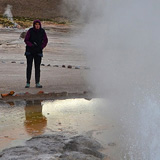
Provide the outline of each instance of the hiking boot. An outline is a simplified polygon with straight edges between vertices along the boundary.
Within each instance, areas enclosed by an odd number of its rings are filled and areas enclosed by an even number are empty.
[[[29,82],[28,84],[27,82],[25,88],[29,88],[30,86]]]
[[[43,86],[38,83],[36,83],[36,88],[43,88],[41,87]]]

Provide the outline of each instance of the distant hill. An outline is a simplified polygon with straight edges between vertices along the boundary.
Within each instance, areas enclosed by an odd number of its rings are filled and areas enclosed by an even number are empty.
[[[61,16],[65,16],[65,14],[63,14],[63,10],[62,12],[60,5],[61,7],[62,0],[14,0],[0,0],[0,14],[1,16],[4,12],[7,5],[7,4],[12,5],[12,11],[13,15],[17,17],[21,17],[40,18],[50,19]]]

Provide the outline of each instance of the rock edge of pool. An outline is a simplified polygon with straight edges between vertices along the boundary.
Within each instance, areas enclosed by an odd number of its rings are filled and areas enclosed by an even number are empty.
[[[22,146],[18,146],[3,150],[0,154],[0,159],[2,160],[11,159],[22,160],[20,159],[29,160],[27,159],[34,160],[38,160],[36,159],[43,160],[58,160],[75,160],[73,159],[80,160],[101,160],[107,157],[107,156],[99,152],[100,149],[103,148],[101,144],[94,139],[90,137],[84,136],[85,135],[70,136],[64,133],[62,134],[43,135],[34,137],[27,141],[26,140],[26,145]]]

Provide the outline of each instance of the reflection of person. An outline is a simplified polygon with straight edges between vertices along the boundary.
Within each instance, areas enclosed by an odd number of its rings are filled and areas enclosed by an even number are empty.
[[[31,104],[28,103],[25,108],[25,115],[26,119],[24,123],[25,128],[28,134],[33,136],[34,135],[40,135],[44,133],[45,128],[47,124],[47,120],[45,116],[43,116],[42,112],[42,108],[41,104],[34,104],[34,106],[31,102]]]
[[[26,49],[25,55],[27,60],[27,71],[26,75],[27,79],[27,83],[25,87],[25,88],[29,88],[30,87],[30,83],[32,68],[33,59],[34,59],[35,71],[35,78],[36,88],[42,88],[42,85],[39,84],[40,80],[40,68],[41,60],[43,56],[43,50],[46,46],[48,42],[48,39],[45,31],[41,26],[41,22],[39,20],[35,20],[33,23],[33,27],[29,29],[25,37]]]

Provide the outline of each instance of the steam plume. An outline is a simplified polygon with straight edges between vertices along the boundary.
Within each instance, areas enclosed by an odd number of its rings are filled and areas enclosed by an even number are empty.
[[[117,133],[117,137],[119,138],[121,148],[118,153],[119,154],[118,159],[145,160],[158,160],[160,156],[160,137],[159,139],[160,115],[160,64],[159,62],[160,58],[160,23],[159,18],[160,12],[159,8],[160,2],[156,0],[151,1],[147,0],[121,0],[117,1],[103,0],[82,0],[78,2],[76,7],[71,3],[74,1],[68,1],[68,5],[81,10],[77,11],[82,15],[80,16],[83,20],[86,16],[88,23],[84,28],[83,33],[79,35],[78,45],[81,44],[88,58],[88,62],[92,68],[91,73],[89,78],[97,95],[105,96],[110,102],[111,113],[113,118],[121,127]]]
[[[13,17],[11,10],[12,10],[12,6],[11,5],[7,5],[7,8],[6,6],[5,11],[3,15],[4,17],[8,17],[6,18],[13,23],[16,28],[17,24],[17,23],[14,22]]]

